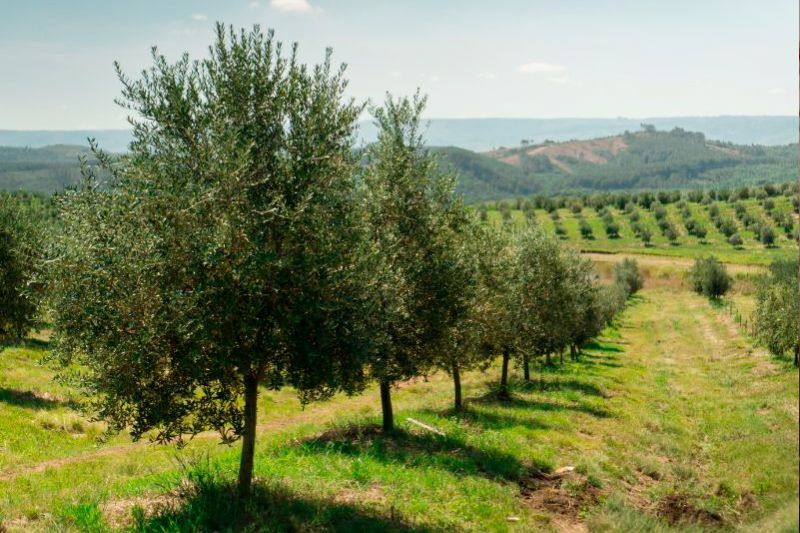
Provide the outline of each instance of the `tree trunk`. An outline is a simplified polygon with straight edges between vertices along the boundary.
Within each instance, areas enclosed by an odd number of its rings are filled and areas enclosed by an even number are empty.
[[[508,397],[508,369],[510,357],[510,353],[508,348],[504,348],[503,350],[502,369],[500,387],[500,395],[504,397]]]
[[[800,366],[800,343],[796,343],[798,344],[795,344],[794,355],[794,364],[796,367]]]
[[[576,346],[571,344],[570,347],[570,352],[571,358],[573,361],[577,361],[578,357],[578,351],[576,347]]]
[[[463,406],[460,373],[458,362],[454,360],[452,364],[452,373],[454,388],[454,407],[456,411],[461,411]]]
[[[523,357],[523,366],[524,380],[527,382],[531,381],[530,380],[530,373],[529,356],[525,355]]]
[[[383,429],[386,433],[394,430],[394,420],[391,396],[391,384],[386,381],[380,381],[380,391],[383,420]]]
[[[552,364],[551,354],[548,352],[546,355],[546,365],[551,366]]]
[[[564,353],[564,349],[562,347],[559,352],[560,364],[564,365],[563,364],[564,360],[563,357]]]
[[[238,477],[238,493],[240,498],[244,499],[248,498],[250,494],[254,467],[254,455],[257,419],[258,381],[258,377],[250,375],[245,378],[244,432],[242,436],[242,447],[239,472]]]

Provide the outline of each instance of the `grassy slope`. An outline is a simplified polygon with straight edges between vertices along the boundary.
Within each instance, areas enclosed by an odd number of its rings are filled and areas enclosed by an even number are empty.
[[[374,390],[354,399],[339,398],[301,411],[290,392],[265,392],[261,404],[261,431],[256,464],[260,489],[255,519],[269,529],[529,531],[533,528],[616,530],[661,530],[727,526],[776,531],[797,529],[798,372],[753,350],[725,314],[696,296],[654,281],[624,314],[619,329],[610,330],[580,361],[538,373],[532,387],[516,382],[514,403],[502,404],[485,395],[497,372],[466,376],[467,413],[457,417],[448,411],[451,389],[447,376],[437,375],[405,385],[395,395],[402,433],[387,439],[365,425],[377,421],[378,403]],[[230,504],[224,481],[234,478],[239,452],[203,435],[179,452],[170,446],[132,445],[122,437],[97,447],[90,437],[97,428],[79,420],[66,403],[70,391],[49,384],[47,372],[33,363],[43,348],[31,346],[6,350],[0,361],[0,514],[9,530],[94,530],[131,524],[132,509],[165,507],[160,516],[141,515],[140,527],[153,530],[228,527]],[[200,461],[207,456],[213,473],[210,489],[200,495],[182,494],[179,461]],[[444,430],[448,437],[437,437],[405,421],[409,416]],[[575,473],[544,478],[535,473],[575,465]],[[45,421],[62,415],[71,423],[55,428]],[[349,423],[357,424],[361,431],[335,429]],[[222,509],[207,513],[215,501]]]
[[[788,239],[783,230],[774,226],[774,222],[765,215],[763,209],[756,200],[745,200],[748,211],[761,218],[774,227],[776,236],[775,246],[768,249],[758,242],[754,232],[743,230],[741,222],[734,217],[733,210],[727,202],[718,202],[722,214],[734,220],[745,245],[739,250],[731,246],[708,218],[707,207],[694,203],[688,203],[693,216],[709,231],[703,244],[696,237],[688,235],[676,206],[672,203],[666,206],[668,218],[679,232],[678,244],[673,245],[660,233],[652,212],[639,207],[640,223],[649,227],[652,237],[651,246],[646,246],[634,235],[628,216],[616,208],[609,208],[620,228],[620,239],[608,239],[605,233],[603,223],[593,208],[583,208],[582,215],[592,228],[594,237],[591,241],[581,237],[578,218],[568,209],[558,209],[560,220],[566,231],[566,240],[585,252],[619,253],[694,258],[710,254],[714,255],[724,262],[741,264],[765,265],[777,258],[795,257],[797,253],[797,244],[792,240]],[[536,213],[536,219],[547,231],[554,231],[554,224],[549,214],[540,208]],[[791,206],[787,197],[775,197],[776,211],[789,211]],[[493,210],[487,213],[489,222],[497,224],[501,222],[501,213]],[[512,211],[512,220],[518,225],[524,224],[525,218],[521,211]]]

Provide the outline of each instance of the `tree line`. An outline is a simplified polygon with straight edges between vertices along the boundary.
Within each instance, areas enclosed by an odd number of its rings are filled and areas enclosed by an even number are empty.
[[[422,144],[424,97],[386,98],[384,105],[368,107],[346,97],[345,67],[334,67],[329,50],[323,63],[309,67],[298,60],[296,46],[287,52],[269,31],[239,31],[219,25],[208,58],[194,62],[186,55],[173,64],[153,49],[153,66],[133,80],[116,67],[122,86],[121,105],[130,112],[134,136],[128,153],[112,158],[91,141],[92,165],[83,160],[81,185],[55,198],[57,218],[52,225],[39,224],[9,195],[0,196],[0,271],[4,279],[0,334],[5,340],[23,335],[43,316],[53,331],[49,361],[86,394],[86,408],[108,424],[109,432],[127,431],[136,439],[146,436],[158,442],[178,441],[207,429],[219,432],[224,443],[243,440],[238,485],[240,494],[247,497],[252,482],[259,389],[293,386],[303,404],[339,394],[358,395],[371,383],[378,383],[384,431],[394,430],[392,390],[396,383],[440,369],[452,375],[455,408],[462,409],[461,373],[486,368],[501,355],[500,395],[508,396],[509,361],[519,361],[527,380],[535,357],[550,365],[566,351],[578,359],[580,347],[606,327],[642,283],[635,262],[621,263],[612,285],[598,285],[589,262],[537,228],[494,228],[481,222],[454,191],[456,176],[442,170]],[[367,108],[374,118],[379,138],[362,153],[354,149],[357,120]]]

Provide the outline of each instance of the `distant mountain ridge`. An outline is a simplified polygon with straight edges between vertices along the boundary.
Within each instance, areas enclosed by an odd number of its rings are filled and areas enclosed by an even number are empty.
[[[430,119],[426,135],[428,146],[453,146],[478,152],[517,145],[524,139],[539,144],[546,140],[559,141],[591,139],[622,134],[626,131],[638,131],[641,123],[653,124],[658,130],[668,130],[678,127],[691,131],[702,132],[708,139],[741,144],[782,145],[798,142],[798,116],[735,116],[630,118],[559,118],[555,119],[509,118]],[[0,146],[30,147],[35,148],[57,144],[86,145],[86,137],[96,138],[105,150],[116,152],[126,151],[131,131],[102,129],[94,130],[42,130],[32,131],[0,129]],[[368,143],[375,139],[375,127],[370,121],[364,121],[359,124],[361,142]]]

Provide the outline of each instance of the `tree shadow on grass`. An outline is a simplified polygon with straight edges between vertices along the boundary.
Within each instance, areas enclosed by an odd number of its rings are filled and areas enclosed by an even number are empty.
[[[542,374],[528,382],[522,382],[518,384],[518,388],[527,392],[569,391],[579,392],[585,395],[593,396],[606,397],[605,393],[597,386],[593,384],[575,379],[555,376],[544,379],[544,375]]]
[[[614,345],[617,343],[604,343],[596,341],[590,341],[583,346],[581,350],[591,350],[596,352],[613,353],[621,353],[624,351],[621,347]]]
[[[508,397],[499,396],[495,391],[491,391],[485,395],[476,399],[476,402],[505,405],[511,407],[520,408],[532,411],[544,411],[548,412],[559,411],[573,411],[588,414],[600,418],[606,418],[612,416],[612,413],[605,409],[581,403],[574,403],[554,402],[528,399],[514,394],[514,390],[519,390],[520,386],[516,383],[512,383],[510,387],[510,393]]]
[[[254,483],[250,497],[245,503],[237,503],[236,485],[212,470],[200,468],[190,472],[182,487],[182,494],[148,512],[140,508],[133,508],[134,523],[129,531],[142,532],[191,531],[218,532],[251,531],[287,532],[302,531],[355,532],[436,532],[436,529],[412,524],[398,515],[391,506],[383,512],[352,504],[297,494],[277,484]]]
[[[34,391],[5,388],[0,386],[0,403],[20,407],[32,409],[43,409],[47,410],[61,407],[65,407],[73,409],[77,408],[77,404],[73,401],[67,401],[47,395],[34,393]]]
[[[352,424],[329,430],[323,434],[303,442],[302,446],[307,450],[329,453],[333,452],[354,457],[365,457],[385,463],[398,463],[413,467],[431,467],[449,471],[458,475],[482,476],[493,480],[500,479],[517,482],[531,469],[513,456],[496,450],[477,448],[452,435],[438,435],[434,433],[418,434],[399,429],[385,434],[378,425],[356,425]]]
[[[50,340],[45,340],[29,337],[29,338],[0,342],[0,352],[7,348],[35,348],[45,350],[50,348],[51,344]]]
[[[463,421],[470,425],[479,426],[484,429],[499,430],[508,429],[514,427],[523,426],[529,429],[546,429],[550,427],[539,419],[529,416],[523,416],[518,413],[506,411],[502,412],[486,410],[469,404],[471,400],[467,400],[462,410],[458,411],[451,408],[439,411],[430,409],[421,412],[425,414],[445,418],[452,418]],[[498,406],[502,407],[502,403]]]

